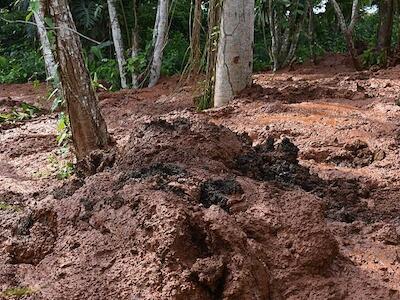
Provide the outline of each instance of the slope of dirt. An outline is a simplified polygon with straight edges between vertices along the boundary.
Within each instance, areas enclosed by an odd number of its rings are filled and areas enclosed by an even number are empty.
[[[338,252],[338,245],[325,223],[321,203],[313,196],[297,188],[274,183],[270,180],[287,181],[280,175],[285,163],[291,163],[293,171],[297,168],[296,152],[291,151],[295,146],[287,141],[277,142],[261,153],[253,150],[249,139],[190,115],[183,119],[181,115],[157,118],[138,124],[115,167],[111,170],[91,177],[70,197],[55,199],[49,196],[20,216],[11,228],[5,248],[8,265],[13,267],[15,282],[24,277],[24,284],[41,287],[35,297],[44,298],[87,298],[99,293],[106,298],[121,298],[164,299],[170,297],[177,299],[231,299],[306,298],[313,294],[329,299],[351,292],[335,282],[338,275],[333,269],[343,261]],[[255,180],[243,174],[240,159],[244,156],[256,159],[250,168],[258,168],[270,173],[268,181]],[[381,291],[377,292],[370,288],[358,292],[386,295]],[[3,277],[13,277],[11,273],[4,273]],[[308,285],[321,280],[320,285]]]
[[[400,145],[400,108],[394,104],[400,92],[400,68],[378,71],[354,72],[344,64],[338,70],[337,63],[348,61],[344,56],[330,56],[317,67],[311,65],[295,66],[295,71],[255,75],[256,85],[226,107],[199,114],[193,108],[194,87],[177,88],[176,78],[163,81],[153,89],[100,94],[99,99],[110,130],[118,143],[119,153],[114,167],[83,180],[75,178],[58,182],[49,166],[49,158],[56,150],[54,116],[42,116],[0,132],[0,297],[6,298],[11,288],[27,288],[25,299],[399,299],[400,281],[400,188],[398,180]],[[5,86],[1,96],[9,101],[18,101]]]

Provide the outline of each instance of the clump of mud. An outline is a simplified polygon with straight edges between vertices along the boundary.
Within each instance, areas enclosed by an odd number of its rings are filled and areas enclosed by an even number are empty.
[[[51,253],[57,238],[57,221],[55,212],[51,210],[37,210],[27,214],[19,219],[12,230],[13,237],[9,244],[6,245],[5,249],[9,256],[9,262],[12,264],[31,264],[36,265],[50,253]]]
[[[209,180],[201,184],[200,189],[200,202],[207,208],[211,207],[212,205],[216,205],[220,206],[223,210],[229,211],[228,200],[229,195],[239,194],[243,194],[242,188],[238,182],[232,179],[227,179],[223,180],[219,179],[220,180]]]
[[[366,142],[359,140],[353,142],[345,145],[343,151],[336,153],[332,154],[328,157],[326,161],[342,167],[364,167],[373,164],[374,160],[378,161],[383,159],[385,154],[381,151],[379,152],[373,153]]]
[[[317,180],[297,162],[298,148],[288,140],[276,141],[271,139],[254,149],[248,136],[239,136],[226,128],[210,124],[197,115],[185,118],[169,115],[140,123],[112,168],[71,185],[71,190],[66,185],[53,196],[31,206],[32,213],[18,220],[13,228],[13,243],[7,247],[8,263],[0,262],[0,278],[13,278],[11,264],[20,270],[18,280],[25,286],[35,286],[38,299],[66,298],[71,299],[92,299],[99,295],[106,299],[309,299],[309,295],[319,295],[321,299],[337,299],[348,293],[346,285],[341,284],[347,275],[334,271],[340,259],[337,243],[324,221],[323,205],[317,197],[305,190],[317,192],[313,184]],[[7,288],[7,282],[0,285]]]

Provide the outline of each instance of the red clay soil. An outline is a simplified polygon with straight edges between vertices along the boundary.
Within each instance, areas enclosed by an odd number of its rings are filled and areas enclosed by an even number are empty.
[[[400,145],[400,107],[394,103],[400,91],[400,67],[378,71],[355,72],[346,66],[347,58],[340,56],[326,57],[317,67],[311,65],[295,66],[295,70],[255,75],[255,86],[245,92],[225,108],[196,113],[193,104],[194,87],[178,87],[176,78],[165,80],[153,89],[100,94],[100,103],[110,130],[118,144],[118,155],[113,167],[86,179],[73,178],[63,181],[57,180],[48,158],[56,153],[54,115],[46,115],[0,132],[0,298],[10,298],[14,288],[24,288],[25,299],[400,299],[400,184],[398,180]],[[22,97],[2,93],[0,99],[27,101]]]

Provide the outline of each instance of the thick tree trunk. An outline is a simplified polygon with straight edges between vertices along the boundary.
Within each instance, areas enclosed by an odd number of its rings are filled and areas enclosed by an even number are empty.
[[[150,72],[150,76],[149,87],[152,87],[156,85],[160,77],[162,61],[164,47],[166,42],[168,22],[168,0],[159,0],[157,8],[157,15],[153,34],[154,48]]]
[[[223,2],[220,30],[220,36],[218,48],[214,102],[214,107],[219,107],[226,104],[236,95],[252,83],[253,53],[254,31],[254,0],[231,0]]]
[[[339,25],[343,34],[344,35],[348,50],[353,62],[353,64],[356,70],[361,70],[361,64],[358,58],[357,51],[354,44],[353,34],[354,28],[358,18],[359,0],[353,0],[352,10],[351,23],[347,27],[345,19],[340,7],[336,1],[337,0],[330,0],[334,8],[335,12],[337,16]]]
[[[45,15],[44,10],[44,6],[42,0],[38,1],[39,7],[38,11],[33,11],[35,22],[37,26],[38,35],[40,40],[43,54],[46,71],[47,79],[52,81],[55,88],[54,83],[57,85],[59,81],[57,66],[51,47],[50,41],[49,41],[45,25],[44,18]]]
[[[191,55],[192,73],[194,74],[199,74],[201,55],[200,38],[201,28],[201,24],[202,10],[201,8],[202,0],[194,0],[194,4],[195,4],[194,8],[193,21],[192,29],[191,44]]]
[[[377,44],[377,49],[382,55],[382,65],[386,67],[388,57],[391,51],[391,41],[393,24],[394,10],[393,12],[394,4],[394,0],[381,0],[380,3],[379,10],[380,22],[378,31]]]
[[[134,25],[132,31],[132,42],[131,57],[134,61],[136,59],[139,53],[139,34],[138,30],[139,30],[138,26],[137,11],[137,0],[133,0],[133,5]],[[132,87],[135,89],[139,87],[137,71],[136,73],[135,69],[132,73]]]
[[[56,30],[56,48],[59,61],[60,73],[60,77],[64,90],[64,96],[66,100],[71,126],[73,143],[75,148],[75,152],[78,160],[82,160],[95,150],[108,148],[112,142],[107,130],[106,124],[101,114],[96,96],[92,86],[90,76],[83,59],[81,41],[76,33],[76,29],[67,0],[52,0],[48,2]]]
[[[115,0],[107,0],[109,15],[111,24],[112,34],[116,56],[118,64],[121,86],[124,89],[128,87],[127,83],[125,67],[126,67],[126,62],[124,54],[124,50],[122,37],[121,30],[116,9]]]

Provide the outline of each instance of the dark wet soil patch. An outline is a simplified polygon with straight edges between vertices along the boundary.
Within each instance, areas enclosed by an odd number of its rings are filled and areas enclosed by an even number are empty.
[[[243,190],[239,183],[233,179],[220,179],[218,180],[209,180],[201,184],[200,189],[200,201],[204,206],[204,207],[208,208],[212,205],[216,205],[220,206],[223,210],[229,211],[228,199],[227,195],[243,194]]]

